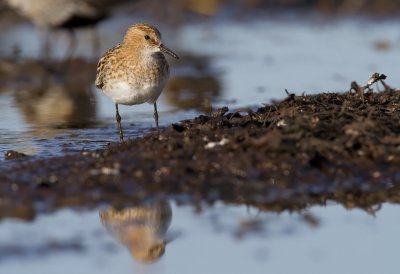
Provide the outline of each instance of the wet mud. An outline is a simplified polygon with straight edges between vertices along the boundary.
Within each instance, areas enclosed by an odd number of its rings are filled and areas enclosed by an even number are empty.
[[[383,91],[373,92],[370,86],[360,87],[354,82],[350,91],[342,93],[325,93],[314,95],[297,95],[288,93],[287,99],[266,105],[256,110],[246,109],[231,111],[226,107],[217,110],[208,115],[202,115],[190,120],[185,120],[162,129],[159,134],[152,132],[140,138],[134,138],[122,143],[117,143],[118,135],[115,131],[116,142],[96,151],[83,151],[79,154],[45,159],[33,159],[25,157],[0,167],[0,216],[12,216],[27,219],[34,218],[36,213],[68,206],[93,207],[103,203],[119,206],[139,203],[147,199],[161,196],[173,199],[180,203],[193,203],[222,201],[235,204],[248,204],[267,211],[301,210],[315,204],[323,204],[334,200],[348,208],[359,207],[373,214],[383,202],[399,203],[400,199],[400,113],[398,109],[400,102],[400,92],[385,85]]]

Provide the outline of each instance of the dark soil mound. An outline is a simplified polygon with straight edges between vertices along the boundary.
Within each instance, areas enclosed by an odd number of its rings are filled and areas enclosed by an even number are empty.
[[[118,204],[135,203],[154,196],[168,196],[180,201],[220,201],[250,204],[268,210],[301,209],[315,203],[322,204],[329,200],[335,200],[349,207],[360,207],[373,211],[373,206],[386,201],[399,202],[400,140],[400,91],[386,87],[385,91],[377,93],[349,92],[343,94],[325,93],[316,95],[298,96],[291,94],[283,101],[262,107],[256,111],[228,112],[227,108],[220,109],[209,116],[200,116],[192,120],[186,120],[162,130],[159,135],[151,134],[119,144],[113,144],[103,150],[86,152],[76,155],[40,160],[23,160],[2,168],[0,178],[1,214],[30,218],[35,211],[34,205],[40,202],[41,208],[51,209],[56,207],[73,205],[90,206],[103,202]]]

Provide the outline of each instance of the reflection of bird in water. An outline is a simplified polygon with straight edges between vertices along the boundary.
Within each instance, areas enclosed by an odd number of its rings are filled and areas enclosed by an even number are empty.
[[[166,91],[165,95],[168,102],[180,108],[185,110],[190,109],[196,109],[207,113],[211,111],[211,102],[219,96],[221,92],[221,87],[218,79],[210,75],[205,76],[176,76],[171,78],[166,87]]]
[[[150,263],[154,262],[164,254],[166,244],[165,235],[169,227],[172,217],[172,210],[168,201],[159,201],[147,205],[135,207],[129,207],[121,210],[115,209],[109,209],[100,211],[100,217],[103,225],[124,245],[128,248],[132,256],[139,261],[145,263]]]
[[[195,109],[207,113],[212,111],[211,103],[215,101],[221,94],[222,88],[219,78],[219,73],[210,68],[210,57],[202,55],[196,55],[187,53],[183,55],[182,62],[177,63],[174,70],[178,72],[178,75],[173,76],[172,75],[165,88],[165,98],[168,103],[184,110]]]
[[[91,89],[93,64],[80,60],[75,60],[70,64],[71,69],[64,74],[58,74],[54,72],[49,72],[43,69],[39,63],[10,63],[4,71],[9,79],[14,79],[14,83],[19,83],[15,89],[15,99],[16,105],[20,110],[25,120],[33,126],[43,128],[59,128],[82,127],[86,126],[95,120],[96,111],[96,107],[94,95]],[[0,72],[2,71],[0,65]]]
[[[222,90],[221,84],[219,78],[219,73],[210,68],[210,57],[202,55],[196,55],[187,53],[182,56],[182,61],[175,65],[175,69],[179,74],[171,77],[165,88],[165,98],[167,102],[183,110],[195,109],[207,113],[211,112],[212,108],[211,104],[220,97]]]
[[[112,5],[124,1],[120,0],[117,1],[103,0],[22,0],[5,0],[10,7],[15,9],[19,13],[30,20],[46,34],[43,50],[44,57],[48,54],[49,47],[48,34],[49,29],[63,28],[70,31],[70,45],[68,55],[70,58],[76,46],[75,38],[72,31],[76,28],[94,26],[100,21],[104,19],[108,16],[108,12]],[[93,44],[95,51],[98,49],[97,36],[94,34]]]
[[[93,122],[95,115],[95,107],[93,94],[88,86],[63,85],[56,83],[51,83],[42,85],[30,87],[28,86],[17,91],[15,95],[17,106],[19,106],[22,114],[27,122],[40,128],[60,128],[83,127]]]

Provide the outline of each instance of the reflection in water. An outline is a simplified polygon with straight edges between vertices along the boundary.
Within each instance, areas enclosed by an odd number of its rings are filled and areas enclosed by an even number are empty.
[[[175,64],[175,70],[179,73],[170,77],[165,89],[165,97],[168,103],[173,105],[181,109],[186,110],[195,109],[202,112],[208,113],[212,111],[212,103],[218,100],[222,93],[222,88],[219,77],[220,73],[211,68],[211,60],[209,56],[199,55],[191,53],[187,53],[182,55],[181,61],[177,64]]]
[[[10,89],[14,91],[15,102],[25,120],[31,125],[37,128],[69,128],[84,127],[93,122],[96,114],[96,107],[94,95],[91,89],[93,81],[93,71],[95,64],[90,63],[80,59],[75,59],[70,61],[67,67],[62,61],[49,63],[45,66],[39,62],[30,60],[20,62],[14,61],[0,63],[0,72],[4,72],[0,80],[4,85],[3,89]]]
[[[64,84],[52,83],[35,86],[25,87],[15,93],[16,103],[22,113],[25,120],[30,124],[40,128],[61,128],[82,127],[88,125],[93,121],[95,114],[95,110],[94,97],[88,85],[76,85],[72,83]]]
[[[100,211],[99,215],[103,225],[118,239],[120,243],[126,246],[129,250],[132,256],[137,260],[144,263],[152,263],[159,259],[164,254],[166,243],[165,235],[171,222],[172,216],[172,210],[168,201],[157,201],[146,205],[135,207],[130,207],[123,209],[118,209],[112,208]]]
[[[138,267],[132,264],[131,259],[121,247],[110,249],[110,238],[99,232],[98,212],[86,211],[59,210],[51,214],[43,214],[37,217],[33,223],[19,222],[12,220],[2,220],[0,227],[0,272],[13,274],[22,273],[37,274],[46,273],[70,274],[72,267],[79,266],[79,273],[93,274],[126,273],[168,273],[181,274],[189,272],[198,274],[207,273],[322,273],[326,274],[349,273],[397,273],[398,229],[400,223],[399,205],[385,204],[377,218],[372,218],[358,210],[348,211],[337,205],[332,205],[325,207],[316,206],[309,209],[311,215],[319,217],[321,224],[316,230],[300,222],[297,213],[284,212],[280,214],[258,214],[257,218],[266,228],[266,233],[251,234],[239,241],[232,237],[239,220],[250,220],[239,225],[257,226],[248,215],[244,207],[227,206],[219,203],[194,216],[192,206],[173,207],[174,219],[171,229],[182,228],[186,239],[168,250],[168,255],[163,258],[162,264],[150,267]],[[218,221],[219,228],[212,224],[214,220]],[[307,272],[302,269],[312,270]]]
[[[192,109],[196,109],[207,113],[211,111],[211,101],[219,96],[221,92],[221,87],[219,82],[217,78],[211,75],[201,76],[191,76],[179,76],[171,77],[167,85],[165,94],[168,102],[180,108],[185,110]]]

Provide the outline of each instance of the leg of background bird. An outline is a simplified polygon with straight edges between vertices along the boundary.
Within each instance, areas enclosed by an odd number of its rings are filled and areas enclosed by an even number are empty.
[[[74,54],[76,49],[77,43],[77,37],[75,31],[71,29],[72,30],[68,30],[69,45],[67,50],[67,54],[65,59],[69,62],[71,60],[72,60]]]
[[[157,106],[155,102],[154,105],[154,117],[156,126],[157,132],[159,132],[158,119],[158,115]]]
[[[66,56],[64,61],[65,62],[60,65],[63,66],[62,70],[65,74],[65,72],[70,70],[72,65],[73,59],[74,54],[77,46],[77,40],[76,33],[73,29],[69,29],[67,33],[69,41],[69,44],[67,50]]]
[[[116,110],[116,119],[119,132],[120,138],[120,142],[122,142],[124,137],[123,134],[121,123],[121,117],[119,113],[118,106],[118,104],[115,104]]]
[[[96,26],[94,26],[90,28],[92,44],[93,55],[94,59],[98,59],[100,56],[100,41]]]
[[[46,28],[42,28],[39,30],[40,34],[41,41],[43,41],[43,43],[40,50],[39,57],[45,64],[49,62],[50,61],[51,53],[50,32],[52,32],[48,29]]]

